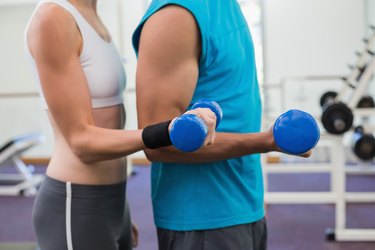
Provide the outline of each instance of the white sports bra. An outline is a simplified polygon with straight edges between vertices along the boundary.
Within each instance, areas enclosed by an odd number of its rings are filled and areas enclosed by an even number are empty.
[[[38,4],[28,23],[25,34],[25,47],[27,57],[29,57],[32,64],[33,72],[36,78],[39,88],[42,104],[47,110],[48,107],[41,89],[40,79],[38,75],[35,61],[29,50],[27,40],[27,32],[32,19],[41,5],[45,3],[54,3],[60,6],[70,13],[74,18],[81,32],[83,42],[83,46],[80,58],[80,62],[86,78],[92,101],[93,108],[99,108],[117,105],[123,103],[123,94],[126,84],[126,77],[124,68],[122,64],[120,56],[113,42],[107,42],[101,38],[91,25],[87,22],[79,12],[72,4],[65,0],[41,0]]]

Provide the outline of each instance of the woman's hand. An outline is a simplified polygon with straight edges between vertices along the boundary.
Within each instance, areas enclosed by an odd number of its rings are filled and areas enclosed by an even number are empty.
[[[134,222],[133,221],[131,227],[132,245],[134,248],[138,246],[139,240],[139,233],[138,228]]]

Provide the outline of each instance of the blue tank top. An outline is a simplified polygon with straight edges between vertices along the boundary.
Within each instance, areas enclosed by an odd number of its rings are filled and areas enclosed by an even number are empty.
[[[204,164],[185,164],[153,163],[151,173],[152,197],[155,223],[157,227],[180,231],[212,229],[253,222],[259,220],[264,216],[263,202],[263,186],[262,173],[259,153],[242,157]],[[244,17],[236,0],[154,0],[133,35],[133,45],[137,54],[141,30],[146,20],[161,8],[171,4],[178,5],[190,11],[195,18],[201,33],[202,50],[199,65],[199,77],[197,85],[191,104],[203,98],[214,100],[219,103],[223,110],[224,116],[217,130],[221,132],[242,133],[259,132],[261,120],[261,103],[257,78],[253,45],[251,35]]]

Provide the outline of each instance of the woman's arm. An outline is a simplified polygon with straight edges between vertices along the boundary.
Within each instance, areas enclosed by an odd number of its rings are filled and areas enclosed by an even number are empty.
[[[79,31],[73,18],[64,10],[54,5],[47,5],[42,7],[33,20],[30,26],[28,36],[28,45],[36,63],[41,84],[42,89],[51,115],[72,150],[83,162],[88,163],[96,161],[112,159],[126,154],[130,154],[145,147],[144,146],[141,138],[141,130],[131,131],[113,130],[95,127],[92,112],[91,100],[84,73],[79,60],[82,44],[82,40]]]
[[[49,110],[50,114],[72,150],[82,162],[87,163],[112,159],[124,156],[145,148],[142,138],[142,130],[128,131],[102,128],[95,126],[93,118],[91,100],[85,76],[80,63],[79,58],[82,46],[82,40],[79,31],[73,18],[64,10],[54,5],[47,5],[42,7],[31,23],[28,35],[28,44],[30,51],[36,62],[37,67],[43,93],[45,97]],[[203,118],[207,116],[204,113]]]

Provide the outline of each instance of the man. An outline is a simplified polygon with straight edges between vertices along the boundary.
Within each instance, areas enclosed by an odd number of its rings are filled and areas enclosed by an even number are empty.
[[[138,55],[138,65],[136,78],[138,119],[140,128],[181,114],[195,102],[203,98],[214,100],[222,107],[224,116],[218,128],[214,144],[203,148],[191,154],[182,153],[171,147],[158,150],[145,150],[148,159],[152,161],[152,194],[155,223],[158,229],[159,249],[228,249],[233,250],[266,249],[266,224],[264,218],[262,173],[259,153],[277,150],[271,131],[259,133],[261,121],[261,105],[252,40],[248,27],[236,0],[154,0],[133,35],[133,44]]]

